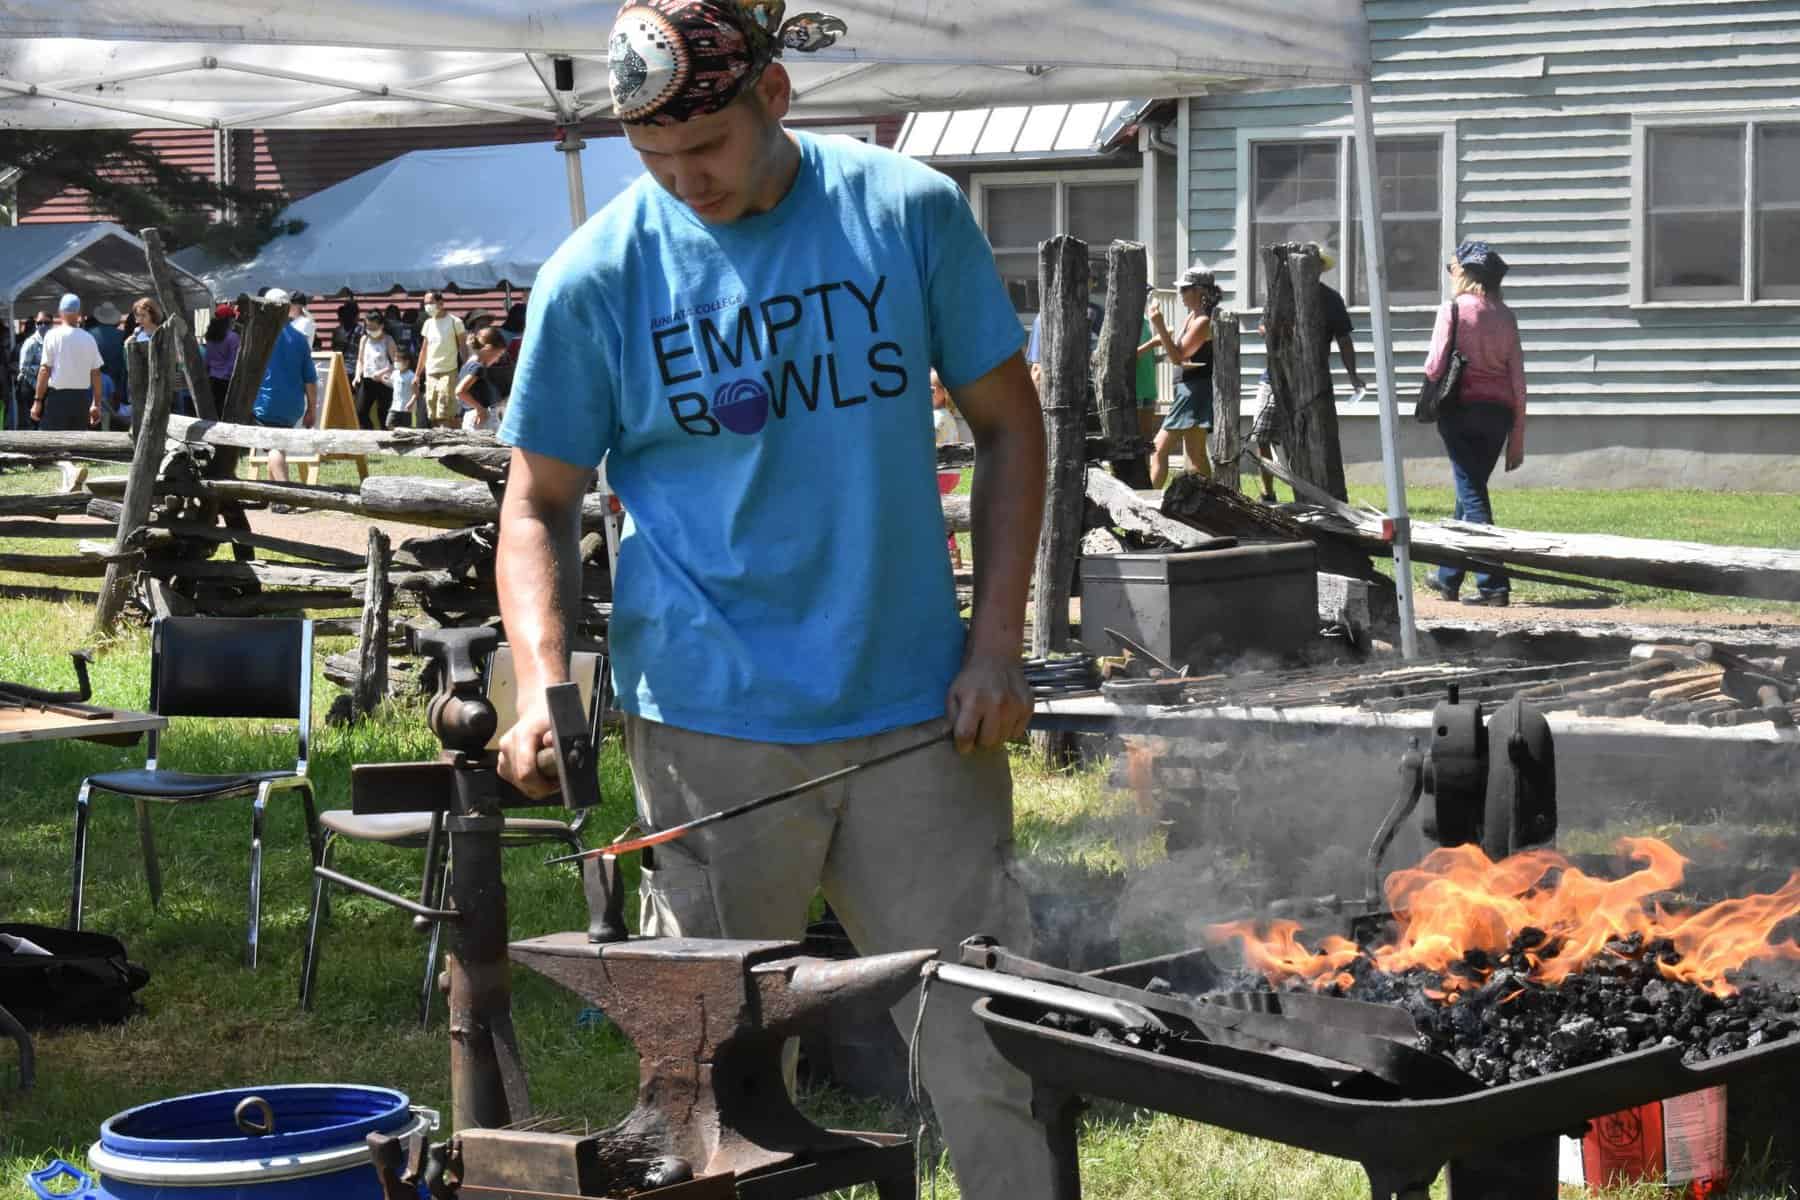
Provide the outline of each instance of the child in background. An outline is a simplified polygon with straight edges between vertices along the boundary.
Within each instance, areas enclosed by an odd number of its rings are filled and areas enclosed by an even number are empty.
[[[387,422],[388,428],[412,428],[416,426],[414,406],[415,402],[413,387],[415,376],[413,351],[403,345],[397,347],[394,357],[395,369],[393,378],[394,398],[388,414]]]
[[[939,446],[958,442],[960,435],[953,403],[947,389],[941,381],[935,369],[929,375],[932,402],[935,443]]]

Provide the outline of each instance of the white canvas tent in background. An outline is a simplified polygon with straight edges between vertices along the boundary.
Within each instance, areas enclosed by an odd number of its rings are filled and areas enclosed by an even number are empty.
[[[54,312],[62,293],[80,295],[88,312],[107,301],[124,310],[141,297],[154,294],[142,240],[110,221],[0,227],[0,304],[16,312],[42,308]],[[205,283],[193,274],[176,266],[174,283],[190,306],[206,304],[209,292]]]
[[[201,276],[216,296],[231,297],[272,285],[326,297],[345,287],[360,293],[386,292],[397,286],[414,292],[453,286],[467,291],[530,286],[542,264],[565,238],[562,169],[544,145],[509,144],[411,151],[302,199],[284,209],[279,219],[304,221],[302,232],[272,239],[248,262],[215,263],[192,251],[176,255],[174,260]],[[623,137],[592,140],[581,157],[585,194],[598,208],[643,174],[642,162]]]
[[[0,123],[31,128],[186,126],[206,128],[314,128],[539,119],[551,129],[610,113],[604,55],[617,4],[589,0],[390,0],[377,6],[349,0],[188,0],[165,9],[136,0],[0,0]],[[1249,0],[1213,5],[1184,0],[819,0],[818,8],[843,19],[845,35],[819,53],[785,55],[796,84],[796,116],[839,116],[1141,96],[1203,96],[1214,91],[1347,83],[1352,92],[1367,255],[1388,492],[1392,512],[1404,650],[1414,651],[1405,502],[1400,466],[1369,96],[1369,45],[1362,0]],[[564,138],[572,215],[585,213],[575,137]]]

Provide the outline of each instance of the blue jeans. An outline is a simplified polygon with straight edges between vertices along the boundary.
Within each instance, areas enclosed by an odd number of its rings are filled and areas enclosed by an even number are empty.
[[[1455,494],[1454,519],[1477,524],[1494,525],[1488,482],[1506,446],[1513,421],[1512,411],[1501,405],[1474,402],[1444,408],[1436,424],[1451,462]],[[1502,568],[1490,573],[1476,572],[1474,580],[1478,592],[1484,596],[1509,593],[1509,580]],[[1453,596],[1461,587],[1465,571],[1441,565],[1435,575],[1442,589]]]

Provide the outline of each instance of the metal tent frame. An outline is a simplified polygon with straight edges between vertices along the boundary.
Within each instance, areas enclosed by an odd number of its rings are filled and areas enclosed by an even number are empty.
[[[263,127],[311,128],[506,119],[543,121],[566,157],[571,223],[584,221],[578,123],[611,112],[610,98],[575,87],[575,65],[603,66],[614,6],[585,0],[529,0],[524,5],[440,7],[429,0],[397,0],[371,13],[344,0],[295,5],[269,0],[189,0],[178,13],[151,12],[137,0],[85,0],[81,5],[46,8],[39,0],[0,0],[0,121],[24,128],[132,127],[144,121],[218,130]],[[1360,0],[1252,0],[1222,9],[1181,0],[1147,0],[1128,9],[1108,0],[986,0],[980,5],[913,9],[883,0],[834,0],[829,6],[850,28],[843,48],[787,58],[795,79],[798,115],[864,115],[910,109],[1143,95],[1190,97],[1221,90],[1348,84],[1351,94],[1379,401],[1383,458],[1404,656],[1416,656],[1409,525],[1400,454],[1370,90],[1368,35]],[[256,89],[286,91],[276,104]]]

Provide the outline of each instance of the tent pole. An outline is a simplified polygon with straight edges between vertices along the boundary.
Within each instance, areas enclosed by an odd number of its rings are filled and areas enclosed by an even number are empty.
[[[1410,547],[1410,528],[1399,438],[1399,422],[1394,384],[1384,244],[1374,135],[1368,83],[1351,84],[1355,140],[1358,192],[1361,199],[1366,277],[1370,300],[1370,319],[1377,377],[1383,470],[1392,535],[1395,584],[1403,659],[1418,657]]]
[[[580,154],[586,143],[571,125],[560,128],[556,149],[565,155],[572,229],[579,229],[588,216]]]

